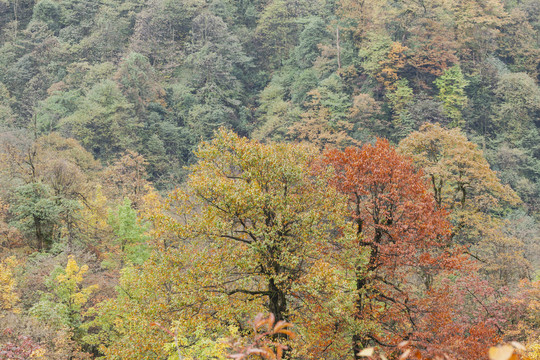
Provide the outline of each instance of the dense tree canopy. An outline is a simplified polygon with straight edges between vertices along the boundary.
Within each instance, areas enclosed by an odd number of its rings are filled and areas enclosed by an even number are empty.
[[[0,358],[91,359],[224,359],[231,353],[235,358],[344,359],[351,358],[488,359],[487,349],[499,342],[520,341],[527,350],[515,344],[498,348],[491,353],[537,360],[540,355],[538,313],[540,250],[540,0],[102,0],[0,0]]]

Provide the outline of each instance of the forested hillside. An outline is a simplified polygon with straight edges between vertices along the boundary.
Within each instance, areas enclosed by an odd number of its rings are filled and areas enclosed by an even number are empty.
[[[282,359],[540,359],[540,0],[0,0],[0,359],[64,359]]]

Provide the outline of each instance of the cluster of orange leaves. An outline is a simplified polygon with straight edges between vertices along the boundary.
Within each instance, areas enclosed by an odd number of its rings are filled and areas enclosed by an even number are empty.
[[[284,351],[288,349],[287,346],[276,341],[274,339],[286,337],[292,339],[296,336],[292,331],[288,329],[292,324],[282,320],[276,322],[275,316],[271,314],[265,317],[263,314],[259,314],[253,321],[253,326],[254,338],[249,344],[243,346],[238,342],[232,345],[236,352],[228,357],[238,360],[246,359],[252,355],[259,356],[265,359],[274,360],[279,360],[283,358]]]
[[[521,344],[517,342],[511,342],[511,343],[490,348],[488,353],[489,357],[489,360],[527,360],[526,354],[526,348]],[[442,353],[432,356],[426,356],[424,352],[419,349],[414,342],[408,341],[403,341],[397,346],[401,353],[397,359],[400,360],[457,360],[457,358],[449,354]],[[357,356],[373,359],[387,360],[387,357],[382,353],[377,353],[376,348],[370,347],[362,350]]]
[[[267,317],[259,313],[253,321],[253,338],[247,345],[236,339],[231,340],[231,346],[234,353],[229,355],[228,358],[239,360],[247,359],[253,356],[260,358],[272,360],[280,360],[284,358],[284,351],[289,349],[287,346],[274,340],[281,338],[285,338],[292,339],[296,337],[295,333],[289,329],[292,324],[282,320],[276,322],[275,316],[271,312]],[[397,347],[399,354],[393,354],[392,358],[400,360],[456,360],[459,358],[449,352],[440,352],[436,354],[429,354],[425,350],[425,345],[409,340],[400,342]],[[532,360],[527,354],[527,349],[520,343],[513,341],[511,343],[492,347],[486,352],[490,360]],[[360,351],[357,355],[362,358],[366,358],[374,360],[388,360],[388,357],[381,351],[373,347],[368,347]],[[474,344],[464,344],[464,346],[471,346]]]

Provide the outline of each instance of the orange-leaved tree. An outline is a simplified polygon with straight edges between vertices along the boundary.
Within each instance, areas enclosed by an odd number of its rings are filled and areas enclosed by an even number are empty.
[[[436,285],[434,280],[441,271],[459,268],[461,262],[449,246],[450,224],[443,209],[438,209],[423,178],[423,174],[415,169],[411,160],[401,155],[385,140],[378,140],[374,145],[366,144],[362,148],[350,147],[343,150],[330,150],[324,153],[322,164],[330,165],[334,172],[330,184],[348,196],[349,218],[357,234],[357,248],[359,252],[369,249],[367,264],[361,263],[352,264],[356,281],[356,301],[353,316],[358,320],[352,339],[352,347],[356,358],[363,347],[374,345],[392,347],[404,339],[421,341],[425,303]]]

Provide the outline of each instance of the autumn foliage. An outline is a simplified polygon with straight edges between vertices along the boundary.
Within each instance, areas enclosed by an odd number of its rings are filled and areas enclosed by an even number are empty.
[[[0,0],[0,360],[28,359],[59,360],[361,360],[540,360],[540,0]]]
[[[23,337],[20,344],[10,337],[9,351],[42,351],[43,355],[58,354],[85,359],[97,353],[107,358],[141,359],[155,357],[173,359],[189,358],[284,359],[356,358],[479,359],[486,357],[486,349],[503,340],[505,332],[527,340],[535,336],[538,283],[523,283],[517,294],[498,288],[478,275],[486,268],[469,253],[482,247],[463,243],[465,236],[475,235],[462,225],[468,218],[499,220],[486,210],[505,201],[515,201],[515,195],[502,186],[476,149],[456,131],[427,126],[402,142],[400,152],[384,139],[354,147],[323,150],[307,144],[260,143],[221,128],[214,140],[201,143],[185,184],[163,197],[146,183],[142,156],[128,154],[106,171],[105,191],[111,198],[125,197],[122,204],[108,210],[108,219],[101,213],[107,201],[99,185],[92,189],[86,203],[76,214],[85,214],[87,228],[79,226],[89,236],[111,236],[109,242],[96,250],[102,263],[92,271],[121,270],[118,288],[112,297],[95,299],[99,293],[90,268],[73,255],[66,256],[67,264],[45,273],[45,286],[29,311],[30,316],[48,324],[47,331],[55,332],[54,344],[35,348],[33,338]],[[0,286],[3,311],[13,318],[20,301],[14,269],[14,257],[1,261]],[[132,184],[127,174],[116,183],[108,181],[127,167],[139,175]],[[272,313],[249,323],[253,313]],[[487,194],[482,184],[492,186]],[[507,318],[519,325],[504,323]]]
[[[430,321],[431,314],[426,305],[442,307],[436,314],[444,318],[445,311],[450,311],[448,298],[440,297],[445,293],[439,289],[441,279],[465,265],[462,257],[458,256],[450,241],[450,224],[446,218],[446,210],[437,206],[421,171],[416,170],[411,160],[401,155],[386,140],[379,140],[373,145],[367,144],[360,148],[351,147],[344,150],[329,150],[324,153],[323,163],[332,167],[334,175],[329,182],[348,197],[349,218],[357,233],[358,252],[367,249],[369,254],[367,264],[357,264],[355,269],[357,297],[354,316],[361,325],[353,336],[353,348],[356,354],[362,347],[370,345],[394,345],[405,339],[413,339],[426,344],[433,342],[424,333],[426,324],[432,332],[435,327],[440,331],[454,325],[453,315],[449,314],[447,322],[436,324]]]

